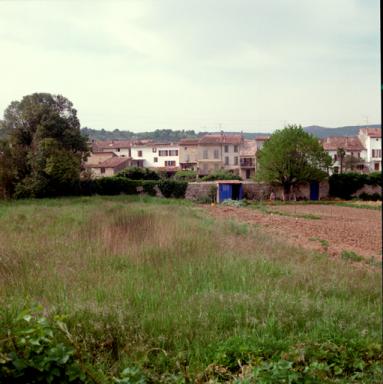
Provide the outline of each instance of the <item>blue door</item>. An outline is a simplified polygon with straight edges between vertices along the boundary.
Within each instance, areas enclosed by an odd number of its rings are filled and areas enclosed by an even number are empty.
[[[310,200],[319,200],[319,183],[316,181],[310,183]]]
[[[220,184],[219,187],[219,202],[223,202],[224,200],[231,199],[232,197],[232,186],[229,184]]]

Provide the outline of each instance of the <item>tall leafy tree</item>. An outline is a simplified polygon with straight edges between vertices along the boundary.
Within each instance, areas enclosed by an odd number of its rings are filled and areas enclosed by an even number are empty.
[[[66,98],[60,95],[54,95],[47,93],[36,93],[23,97],[22,101],[13,101],[4,112],[4,118],[0,123],[0,127],[6,135],[4,156],[0,159],[0,175],[5,173],[5,169],[11,162],[13,172],[12,183],[3,186],[10,195],[13,191],[20,196],[47,196],[65,194],[78,182],[82,163],[88,153],[87,139],[80,133],[80,123],[77,117],[77,111],[73,108],[73,104]]]
[[[278,184],[283,187],[285,198],[288,198],[292,188],[296,184],[304,182],[317,181],[324,179],[327,175],[328,168],[331,164],[331,157],[324,150],[317,138],[305,132],[301,126],[294,125],[290,125],[281,130],[277,130],[264,145],[262,149],[257,154],[257,180]]]

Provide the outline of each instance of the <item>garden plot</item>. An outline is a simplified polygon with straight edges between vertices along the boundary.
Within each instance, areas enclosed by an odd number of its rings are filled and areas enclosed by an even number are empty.
[[[381,219],[381,211],[377,210],[347,207],[332,205],[308,204],[291,204],[279,205],[266,205],[253,207],[239,208],[227,206],[220,206],[210,207],[208,212],[215,217],[235,219],[246,223],[260,225],[265,231],[284,239],[289,242],[310,249],[326,252],[331,256],[340,256],[345,251],[351,251],[368,259],[372,257],[376,259],[381,257],[382,242],[381,235],[382,228]]]

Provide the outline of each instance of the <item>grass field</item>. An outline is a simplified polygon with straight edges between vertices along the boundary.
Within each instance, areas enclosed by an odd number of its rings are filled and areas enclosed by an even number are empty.
[[[381,272],[379,268],[361,269],[346,260],[331,260],[324,254],[312,253],[271,240],[257,228],[231,221],[215,221],[187,201],[118,196],[21,201],[0,204],[0,349],[21,309],[39,304],[43,315],[54,325],[54,315],[61,315],[68,329],[52,337],[74,346],[89,370],[86,377],[93,382],[153,382],[180,383],[187,382],[290,383],[351,382],[376,383],[381,382]]]

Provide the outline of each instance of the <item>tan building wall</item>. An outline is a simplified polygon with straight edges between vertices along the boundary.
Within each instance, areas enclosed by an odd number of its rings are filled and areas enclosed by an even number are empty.
[[[234,145],[230,144],[226,145],[217,145],[199,144],[197,153],[198,159],[198,166],[199,174],[207,174],[216,171],[220,169],[231,170],[238,174],[240,169],[239,145],[236,146],[237,152],[234,152]]]
[[[87,164],[98,164],[103,162],[115,156],[114,153],[110,153],[96,152],[95,153],[91,153],[90,155],[87,159]]]
[[[180,143],[179,150],[179,161],[180,165],[190,163],[195,163],[195,168],[197,163],[198,157],[198,145],[181,145]]]

